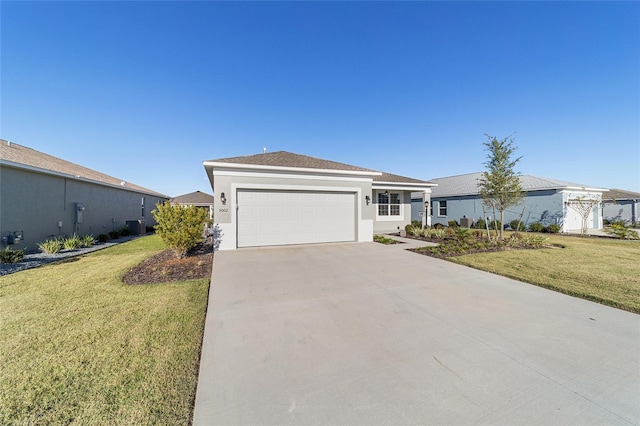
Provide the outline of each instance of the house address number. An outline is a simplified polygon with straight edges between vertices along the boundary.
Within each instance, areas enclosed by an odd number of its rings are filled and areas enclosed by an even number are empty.
[[[219,208],[219,213],[224,213],[229,212],[229,209],[227,208]]]

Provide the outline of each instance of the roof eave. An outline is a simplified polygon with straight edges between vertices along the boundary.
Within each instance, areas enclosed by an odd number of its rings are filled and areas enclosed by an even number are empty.
[[[281,166],[259,165],[208,161],[204,161],[203,164],[205,169],[213,171],[214,168],[225,169],[250,170],[263,171],[274,171],[298,173],[313,174],[326,174],[343,175],[364,176],[368,176],[372,177],[377,176],[381,176],[382,172],[368,171],[347,170],[333,169],[323,169],[313,168],[291,167]]]

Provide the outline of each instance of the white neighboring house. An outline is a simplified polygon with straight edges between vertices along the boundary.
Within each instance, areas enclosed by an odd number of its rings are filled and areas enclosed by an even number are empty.
[[[428,201],[433,183],[284,151],[206,161],[203,164],[214,191],[214,211],[221,250],[262,246],[355,241],[356,242],[372,241],[374,233],[389,233],[398,231],[411,221],[411,192],[419,192],[424,201]]]
[[[619,221],[623,221],[628,224],[635,224],[640,223],[640,193],[618,189],[610,189],[610,191],[603,196],[603,218],[609,222]]]
[[[603,229],[603,219],[599,207],[603,195],[608,189],[600,188],[548,178],[522,174],[520,178],[524,197],[522,203],[505,211],[505,224],[520,217],[524,208],[523,222],[528,225],[534,222],[539,222],[545,225],[556,224],[561,227],[561,232],[580,232],[582,225],[582,216],[572,205],[577,199],[589,199],[597,202],[589,214],[587,221],[587,229]],[[439,223],[446,226],[451,219],[457,222],[466,217],[475,221],[481,218],[492,217],[494,213],[486,208],[479,193],[479,183],[483,173],[478,172],[462,175],[432,179],[431,182],[438,184],[432,189],[430,212],[433,224]],[[415,202],[414,210],[419,210],[420,204]],[[417,213],[412,217],[417,220]],[[500,216],[496,211],[497,220]]]
[[[97,235],[129,226],[136,228],[156,225],[151,213],[156,203],[168,200],[167,196],[134,184],[11,142],[0,140],[0,218],[1,248],[8,245],[16,248],[37,249],[37,244],[51,237],[75,233]]]

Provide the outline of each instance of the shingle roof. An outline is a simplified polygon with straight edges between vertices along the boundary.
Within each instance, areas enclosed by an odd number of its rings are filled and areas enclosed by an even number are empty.
[[[610,189],[610,191],[606,193],[605,192],[606,196],[602,196],[604,201],[620,200],[640,200],[640,193],[619,189]]]
[[[72,178],[77,178],[84,179],[100,183],[122,187],[132,190],[162,197],[166,197],[165,195],[134,184],[79,165],[41,152],[15,143],[0,139],[0,160],[34,168],[66,175]]]
[[[439,185],[432,189],[432,197],[474,195],[479,193],[478,188],[479,182],[483,175],[483,172],[478,172],[462,175],[432,179],[431,181]],[[548,178],[531,175],[521,175],[520,180],[523,191],[532,191],[558,189],[573,188],[583,188],[598,189],[586,185]]]
[[[175,203],[184,204],[213,204],[214,198],[212,195],[204,193],[200,191],[189,193],[174,197],[171,201]]]
[[[285,151],[279,151],[275,152],[267,153],[253,155],[218,159],[208,161],[208,162],[223,163],[245,164],[249,165],[312,169],[323,170],[334,170],[364,172],[371,172],[373,175],[373,181],[380,182],[408,183],[425,184],[432,183],[425,181],[411,178],[377,171],[347,164],[289,152]]]

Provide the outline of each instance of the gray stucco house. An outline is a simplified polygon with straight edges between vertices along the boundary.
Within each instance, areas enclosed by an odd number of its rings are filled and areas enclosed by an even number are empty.
[[[97,235],[125,227],[129,221],[152,226],[156,224],[151,212],[157,203],[168,200],[167,196],[125,181],[11,142],[0,140],[0,215],[1,249],[11,242],[13,248],[37,249],[37,244],[52,236],[69,235],[73,233]]]
[[[580,197],[602,201],[602,194],[609,190],[554,179],[523,174],[520,178],[524,197],[522,203],[505,211],[505,224],[519,218],[524,207],[523,222],[527,225],[538,221],[545,225],[558,224],[563,232],[580,231],[582,224],[582,217],[570,204]],[[432,223],[447,225],[450,220],[460,221],[463,216],[474,220],[493,216],[493,212],[483,208],[484,202],[479,194],[478,185],[483,172],[433,179],[430,181],[437,184],[431,192],[430,218]],[[589,216],[587,224],[588,229],[603,229],[603,220],[599,205],[595,205]],[[413,204],[413,219],[418,219],[417,211],[421,208],[421,200],[415,200]]]
[[[428,201],[434,183],[284,151],[206,161],[203,164],[214,191],[214,212],[221,250],[262,246],[352,241],[372,241],[374,233],[396,232],[411,221],[411,192],[418,192],[424,200]]]
[[[640,222],[639,214],[640,212],[640,193],[618,189],[612,189],[607,193],[603,195],[603,218],[608,221],[612,222],[621,220],[628,224],[635,224]]]

